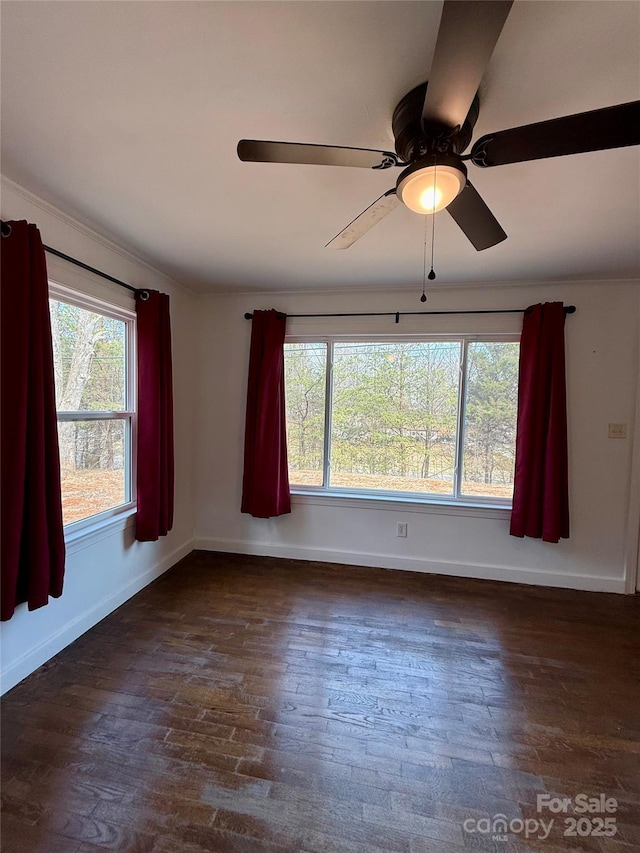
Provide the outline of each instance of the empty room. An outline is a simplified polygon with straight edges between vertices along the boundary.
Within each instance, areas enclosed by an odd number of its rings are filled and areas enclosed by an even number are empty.
[[[640,7],[638,0],[255,0],[1,0],[1,400],[2,406],[1,851],[11,853],[458,853],[463,851],[627,853],[640,849]]]

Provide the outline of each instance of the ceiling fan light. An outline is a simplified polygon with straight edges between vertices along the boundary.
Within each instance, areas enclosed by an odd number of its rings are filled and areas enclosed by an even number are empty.
[[[434,163],[434,158],[430,157],[419,161],[407,168],[399,177],[396,191],[398,196],[407,207],[416,213],[425,214],[437,212],[447,207],[466,186],[466,169],[463,163],[452,157],[446,157],[447,162]]]

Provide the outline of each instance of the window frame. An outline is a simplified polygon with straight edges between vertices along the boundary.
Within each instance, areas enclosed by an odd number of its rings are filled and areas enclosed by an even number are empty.
[[[469,344],[477,342],[484,343],[508,342],[519,344],[522,335],[518,332],[420,334],[416,333],[396,335],[369,333],[348,334],[296,335],[286,335],[284,344],[309,343],[326,343],[325,406],[323,453],[322,485],[296,484],[290,473],[291,495],[331,499],[372,501],[376,503],[420,504],[425,506],[449,508],[511,511],[513,499],[488,496],[463,494],[461,490],[463,471],[468,350]],[[459,372],[454,480],[452,495],[418,492],[411,492],[377,489],[360,489],[330,486],[331,432],[333,397],[333,344],[338,343],[417,343],[421,342],[455,342],[461,344]]]
[[[125,429],[124,447],[125,481],[125,502],[103,511],[64,525],[65,541],[72,541],[102,527],[132,515],[136,512],[137,466],[137,387],[136,362],[137,340],[135,311],[83,292],[49,279],[49,298],[123,322],[125,326],[125,409],[113,411],[63,411],[56,409],[57,422],[68,422],[98,420],[123,420],[129,422],[129,429]]]

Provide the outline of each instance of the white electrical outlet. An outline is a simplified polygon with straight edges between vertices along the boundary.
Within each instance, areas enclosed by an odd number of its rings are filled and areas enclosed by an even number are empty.
[[[402,538],[406,538],[408,534],[408,523],[397,523],[397,536]]]

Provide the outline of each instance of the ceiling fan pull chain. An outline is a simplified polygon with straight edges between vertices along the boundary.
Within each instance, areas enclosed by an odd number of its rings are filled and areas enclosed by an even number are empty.
[[[423,303],[427,301],[427,297],[425,292],[426,284],[426,265],[427,243],[427,216],[425,213],[424,218],[424,232],[423,255],[423,285],[422,294],[419,300]]]
[[[436,276],[433,266],[434,266],[434,247],[435,225],[435,217],[436,195],[435,190],[437,186],[437,163],[434,167],[434,193],[433,198],[432,221],[431,248],[431,268],[427,278],[431,281],[435,280]]]
[[[435,280],[436,274],[434,271],[434,248],[435,226],[436,190],[437,186],[437,164],[434,164],[434,174],[433,197],[431,219],[431,267],[430,272],[426,275],[426,260],[427,238],[427,214],[425,214],[425,231],[423,249],[423,290],[420,299],[421,302],[427,302],[427,297],[425,291],[427,278],[431,281]]]
[[[427,277],[431,281],[436,280],[436,274],[433,267],[434,265],[434,244],[435,222],[435,211],[432,215],[432,226],[431,249],[431,268],[429,273]]]

